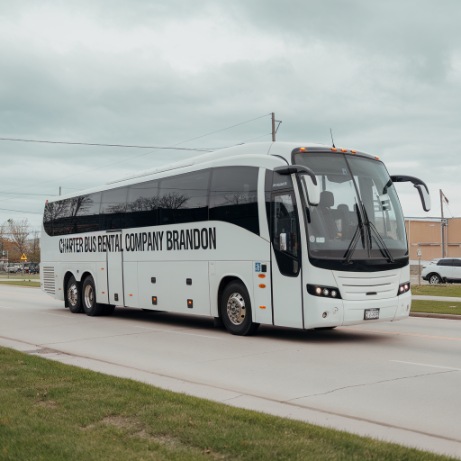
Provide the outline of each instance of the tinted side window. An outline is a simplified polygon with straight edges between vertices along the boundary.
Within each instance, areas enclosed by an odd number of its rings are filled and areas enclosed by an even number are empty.
[[[158,181],[150,181],[130,186],[129,185],[126,211],[126,227],[135,227],[154,226],[158,224]]]
[[[453,260],[451,259],[440,259],[438,263],[439,266],[452,266],[453,264]]]
[[[209,216],[210,220],[225,221],[244,228],[254,233],[259,234],[259,222],[257,200],[257,190],[258,168],[254,167],[220,167],[213,170],[210,189],[210,205]]]
[[[79,233],[95,231],[99,231],[99,213],[101,198],[101,194],[99,191],[98,193],[85,195],[70,199],[71,219],[73,220],[74,232]]]
[[[44,219],[47,223],[48,228],[52,227],[52,235],[61,235],[94,231],[99,230],[99,212],[101,193],[95,193],[71,198],[48,204],[45,213]]]
[[[454,259],[453,261],[453,265],[459,267],[461,267],[461,259]]]
[[[159,202],[159,224],[170,224],[203,221],[208,220],[208,190],[209,186],[210,170],[205,170],[181,175],[169,178],[162,179],[160,183]]]
[[[125,215],[127,196],[128,189],[125,187],[121,188],[113,189],[102,192],[100,212],[100,226],[101,230],[120,229],[124,227],[125,221],[124,217]]]
[[[51,236],[56,235],[62,235],[66,233],[66,225],[65,218],[69,216],[69,212],[68,205],[69,201],[65,200],[60,201],[47,203],[45,207],[43,223],[46,233]]]

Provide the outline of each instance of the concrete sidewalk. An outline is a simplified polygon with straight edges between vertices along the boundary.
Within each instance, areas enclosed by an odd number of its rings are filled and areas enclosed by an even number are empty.
[[[461,297],[448,297],[436,296],[416,295],[412,295],[412,299],[415,300],[428,300],[432,301],[449,302],[461,302]]]

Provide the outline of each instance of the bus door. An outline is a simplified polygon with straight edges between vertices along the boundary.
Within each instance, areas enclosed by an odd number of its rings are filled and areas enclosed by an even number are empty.
[[[272,281],[272,292],[274,325],[303,328],[303,311],[300,236],[298,216],[295,197],[293,189],[286,186],[292,186],[291,178],[287,176],[280,176],[274,173],[273,189],[271,197],[270,229],[271,233],[271,259]],[[276,175],[281,180],[277,182]]]
[[[107,276],[108,292],[109,304],[116,305],[124,305],[123,274],[123,254],[121,242],[122,242],[122,232],[111,232],[106,234],[110,239],[110,245],[108,244],[106,248]]]

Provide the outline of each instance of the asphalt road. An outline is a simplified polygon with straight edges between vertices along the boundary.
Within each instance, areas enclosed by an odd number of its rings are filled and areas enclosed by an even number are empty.
[[[443,319],[413,318],[394,323],[372,323],[328,331],[302,331],[262,326],[255,337],[237,337],[213,326],[212,319],[140,311],[129,309],[116,309],[114,316],[92,318],[82,314],[72,314],[62,305],[37,289],[0,285],[0,345],[71,364],[123,377],[128,377],[165,388],[236,406],[289,417],[461,458],[461,322]]]

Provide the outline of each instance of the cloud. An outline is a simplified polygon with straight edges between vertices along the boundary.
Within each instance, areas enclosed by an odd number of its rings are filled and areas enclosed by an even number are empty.
[[[378,2],[327,0],[323,2],[301,0],[203,1],[173,0],[166,2],[139,0],[130,1],[85,0],[56,3],[52,1],[4,3],[0,7],[0,53],[2,57],[2,77],[0,81],[0,137],[161,146],[222,147],[253,140],[270,140],[270,111],[282,122],[276,139],[330,143],[330,127],[337,145],[360,149],[381,156],[393,172],[419,175],[429,183],[456,191],[458,173],[460,136],[461,38],[457,24],[461,8],[458,0],[419,0]],[[3,162],[0,208],[12,203],[20,211],[34,206],[10,195],[27,187],[20,185],[33,183],[35,194],[55,193],[59,186],[69,191],[103,183],[134,172],[192,155],[185,151],[143,150],[2,142],[1,158]],[[42,209],[42,195],[37,195],[36,210]],[[461,216],[454,191],[453,208]],[[10,215],[0,213],[0,224]]]

